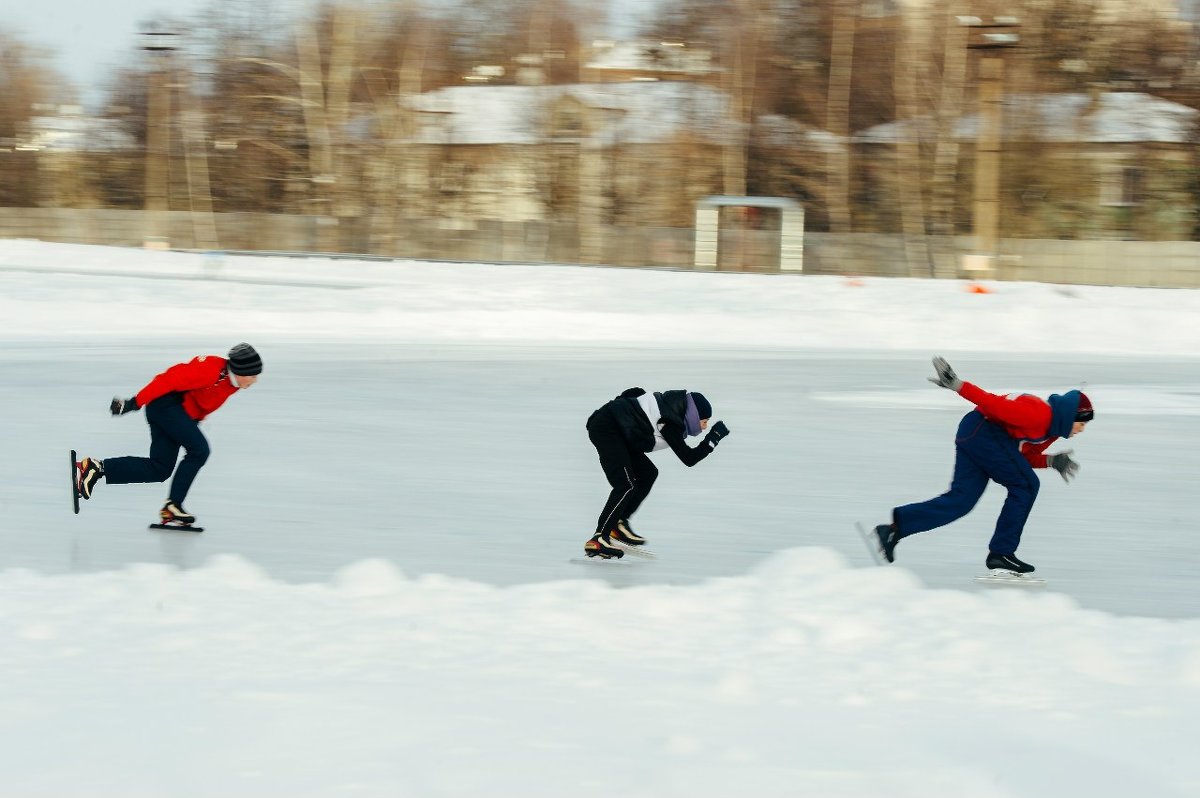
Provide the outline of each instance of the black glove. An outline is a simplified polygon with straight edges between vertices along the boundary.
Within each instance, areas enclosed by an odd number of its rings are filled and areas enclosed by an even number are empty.
[[[708,433],[704,438],[703,443],[708,444],[711,448],[715,448],[719,441],[728,435],[730,431],[723,421],[717,421],[710,429]]]
[[[1070,457],[1074,450],[1067,450],[1062,452],[1047,455],[1047,465],[1060,473],[1066,483],[1077,475],[1080,465]]]
[[[617,398],[636,398],[645,395],[646,391],[639,387],[633,387],[627,389],[620,394]]]
[[[114,397],[110,405],[110,411],[114,417],[130,412],[138,410],[139,406],[135,397],[124,399],[118,397]]]
[[[940,386],[957,392],[962,388],[963,382],[956,374],[952,367],[946,362],[944,358],[938,356],[933,358],[932,362],[937,375],[936,377],[928,378],[930,382]]]

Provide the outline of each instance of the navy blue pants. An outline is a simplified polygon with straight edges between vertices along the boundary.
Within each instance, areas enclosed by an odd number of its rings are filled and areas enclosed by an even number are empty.
[[[952,482],[947,492],[927,501],[894,508],[893,517],[902,537],[944,526],[964,516],[977,504],[990,479],[1007,488],[1008,495],[1000,513],[989,547],[990,551],[1004,555],[1014,554],[1020,542],[1021,535],[1040,488],[1040,482],[1032,467],[1019,450],[1019,443],[1007,434],[1002,427],[987,420],[978,410],[966,414],[960,423],[955,441],[956,457]]]
[[[110,484],[165,482],[174,471],[169,497],[177,506],[181,506],[197,474],[210,455],[210,448],[196,421],[183,410],[181,395],[173,393],[154,400],[144,408],[151,435],[149,457],[111,457],[104,460],[105,481]],[[185,451],[185,456],[176,470],[176,463],[181,446]]]

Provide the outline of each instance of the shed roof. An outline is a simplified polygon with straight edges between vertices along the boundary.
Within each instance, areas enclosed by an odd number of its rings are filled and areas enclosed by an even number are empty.
[[[736,129],[731,119],[729,97],[722,91],[700,84],[678,80],[622,83],[525,86],[455,86],[412,97],[412,107],[426,115],[426,122],[419,126],[418,141],[431,144],[532,144],[546,141],[550,136],[545,115],[556,102],[569,97],[587,108],[612,111],[603,122],[588,132],[587,144],[598,146],[632,143],[662,143],[686,131],[714,143],[728,143]]]
[[[1148,94],[1137,92],[1104,92],[1093,96],[1085,93],[1019,94],[1005,98],[1002,134],[1005,139],[1035,138],[1040,140],[1067,143],[1188,143],[1200,111]],[[932,115],[878,125],[859,132],[851,138],[854,143],[893,144],[914,139],[933,139],[936,135],[936,121]],[[977,112],[959,117],[954,123],[953,134],[958,140],[973,140],[978,136],[981,115]]]

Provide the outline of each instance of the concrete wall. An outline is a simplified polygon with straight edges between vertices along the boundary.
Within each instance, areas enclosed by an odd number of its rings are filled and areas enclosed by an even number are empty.
[[[256,214],[214,214],[220,249],[301,252],[341,252],[403,258],[478,261],[575,263],[580,261],[580,234],[574,224],[493,221],[452,223],[448,220],[399,219],[385,251],[372,251],[373,232],[368,219]],[[1106,285],[1200,288],[1200,242],[1088,241],[1004,239],[1001,243],[1001,256],[992,275],[995,279]],[[0,237],[121,246],[143,246],[147,236],[159,230],[173,249],[195,249],[208,218],[182,211],[163,212],[152,220],[141,210],[0,208]],[[803,273],[898,277],[962,277],[961,255],[971,251],[971,239],[927,237],[912,242],[899,235],[806,233]],[[600,261],[612,265],[691,268],[695,232],[686,228],[605,227]],[[778,231],[721,230],[720,271],[768,272],[777,270]]]

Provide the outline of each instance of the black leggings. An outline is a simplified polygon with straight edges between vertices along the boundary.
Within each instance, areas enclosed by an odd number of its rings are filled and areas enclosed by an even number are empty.
[[[601,466],[612,489],[597,522],[596,533],[610,532],[615,529],[617,521],[629,519],[649,493],[658,475],[658,470],[644,453],[631,448],[612,415],[601,410],[591,416],[587,424],[589,438],[596,448]]]

